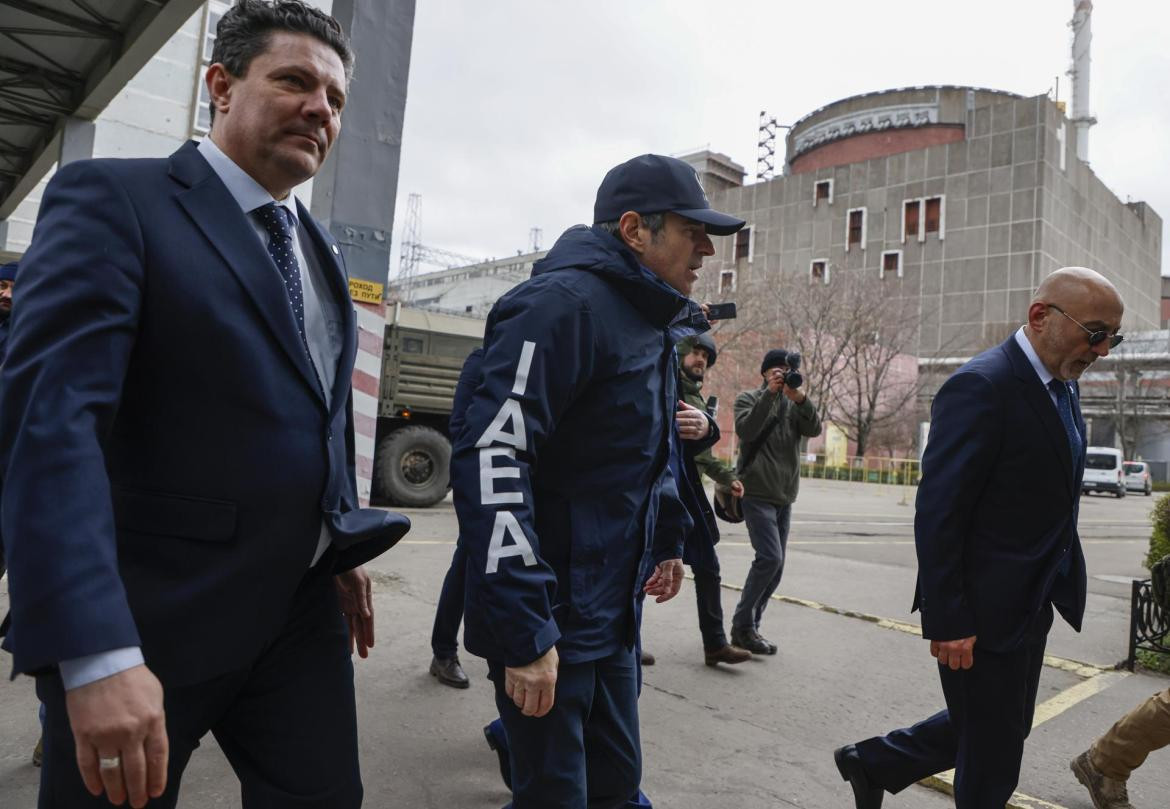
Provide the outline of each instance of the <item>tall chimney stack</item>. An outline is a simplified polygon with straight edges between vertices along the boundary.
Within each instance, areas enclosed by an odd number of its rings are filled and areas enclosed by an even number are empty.
[[[1090,84],[1090,68],[1091,22],[1092,4],[1091,0],[1074,0],[1074,15],[1069,25],[1073,29],[1072,62],[1069,72],[1071,78],[1072,92],[1071,120],[1075,128],[1077,158],[1088,164],[1088,151],[1089,129],[1097,121],[1089,112]]]

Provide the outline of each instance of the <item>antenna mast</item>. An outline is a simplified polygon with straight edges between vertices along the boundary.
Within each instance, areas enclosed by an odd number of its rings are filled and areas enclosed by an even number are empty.
[[[757,170],[757,180],[763,181],[772,179],[774,175],[774,162],[777,121],[775,117],[769,117],[765,111],[760,111],[759,117],[760,121],[758,129],[759,136],[758,145]]]

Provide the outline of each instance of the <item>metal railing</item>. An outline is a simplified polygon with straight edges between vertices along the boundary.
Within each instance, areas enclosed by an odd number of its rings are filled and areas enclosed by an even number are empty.
[[[1154,599],[1151,579],[1132,581],[1131,600],[1131,615],[1129,645],[1129,653],[1126,663],[1127,668],[1132,672],[1135,667],[1137,652],[1141,650],[1170,655],[1170,612],[1161,607]]]
[[[851,456],[846,457],[843,463],[829,462],[825,455],[816,455],[814,459],[801,462],[801,477],[895,485],[915,486],[920,481],[920,464],[918,460],[910,459]]]

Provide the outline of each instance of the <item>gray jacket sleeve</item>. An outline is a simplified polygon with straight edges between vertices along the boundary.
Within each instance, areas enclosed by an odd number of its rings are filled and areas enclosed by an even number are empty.
[[[807,437],[816,437],[822,432],[822,424],[816,408],[807,396],[801,404],[793,406],[790,410],[790,415],[800,435]]]
[[[777,401],[778,395],[766,390],[760,391],[745,391],[737,396],[734,407],[735,427],[737,435],[741,442],[751,442],[756,440],[766,425]]]

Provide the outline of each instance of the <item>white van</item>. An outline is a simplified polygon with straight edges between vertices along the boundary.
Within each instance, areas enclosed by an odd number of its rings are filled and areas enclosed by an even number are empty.
[[[1147,496],[1152,495],[1152,480],[1148,463],[1136,461],[1126,461],[1123,469],[1125,482],[1127,490],[1140,492]]]
[[[1082,488],[1083,493],[1104,491],[1113,493],[1118,498],[1124,497],[1126,492],[1121,451],[1115,448],[1090,446],[1087,449]]]

